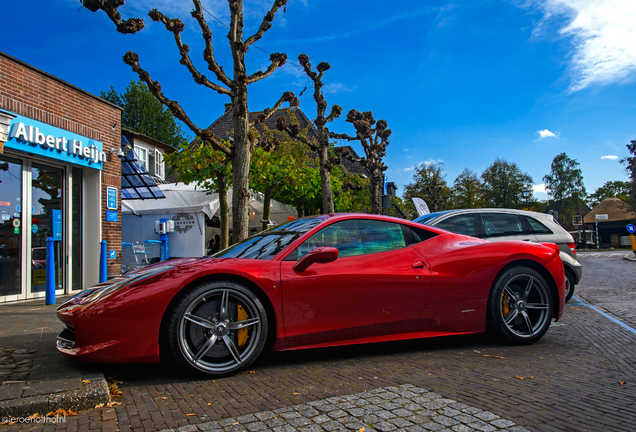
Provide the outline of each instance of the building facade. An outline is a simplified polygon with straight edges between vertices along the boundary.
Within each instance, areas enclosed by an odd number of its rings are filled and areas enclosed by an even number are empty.
[[[121,175],[120,147],[121,133],[121,111],[119,107],[1,52],[0,53],[0,122],[8,125],[0,155],[0,302],[25,300],[44,296],[47,259],[54,261],[56,294],[67,294],[81,290],[99,282],[100,241],[107,241],[108,274],[120,273],[121,232],[120,199]],[[53,238],[53,258],[46,255],[47,238]]]

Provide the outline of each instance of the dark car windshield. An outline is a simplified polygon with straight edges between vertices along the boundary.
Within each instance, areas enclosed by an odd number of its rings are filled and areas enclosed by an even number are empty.
[[[217,253],[211,256],[219,258],[239,258],[269,260],[281,251],[295,240],[314,227],[323,222],[323,218],[304,218],[290,221],[284,224],[274,227],[248,238]]]
[[[414,219],[414,222],[422,223],[423,224],[428,224],[429,221],[436,217],[449,212],[453,211],[454,210],[445,210],[447,211],[443,211],[432,213],[427,214]]]

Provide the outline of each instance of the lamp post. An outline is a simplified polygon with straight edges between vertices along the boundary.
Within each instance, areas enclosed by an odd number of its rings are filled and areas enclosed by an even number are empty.
[[[524,190],[523,189],[522,194],[525,200],[525,210],[528,210],[528,199],[530,195],[530,190]]]

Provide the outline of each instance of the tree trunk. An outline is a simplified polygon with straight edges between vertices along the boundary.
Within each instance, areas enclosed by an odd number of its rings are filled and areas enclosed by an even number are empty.
[[[381,193],[380,195],[381,189],[381,177],[376,176],[372,175],[370,180],[372,181],[370,185],[371,189],[371,214],[381,214],[381,204],[380,199]]]
[[[237,95],[232,98],[234,133],[234,144],[233,146],[235,153],[232,166],[233,176],[233,197],[232,201],[233,231],[232,236],[235,243],[248,237],[249,205],[249,171],[252,151],[251,146],[248,140],[249,128],[249,115],[247,99],[247,87],[243,86],[235,91]]]
[[[228,216],[229,218],[227,195],[227,182],[226,175],[221,172],[217,172],[217,177],[219,200],[220,205],[219,209],[220,221],[220,228],[221,232],[220,237],[220,250],[227,248],[229,244],[229,231]]]
[[[265,190],[263,207],[263,215],[262,219],[266,221],[270,219],[271,203],[271,197],[273,189],[273,185],[269,185]],[[263,230],[269,229],[269,225],[267,222],[263,222]]]
[[[329,145],[325,146],[321,146],[319,152],[320,174],[321,178],[322,202],[322,209],[325,214],[335,213],[335,209],[333,199],[333,195],[331,185],[330,171],[327,166],[327,161],[329,157]],[[319,144],[323,142],[323,137],[319,136],[318,140]],[[325,132],[319,130],[317,134],[321,135]]]
[[[298,200],[298,204],[297,208],[298,214],[298,218],[301,218],[305,216],[305,211],[304,206],[305,198],[304,196],[300,196]]]

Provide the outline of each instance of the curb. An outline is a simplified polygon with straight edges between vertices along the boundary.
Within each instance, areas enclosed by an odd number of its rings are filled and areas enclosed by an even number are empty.
[[[78,410],[95,408],[95,406],[102,403],[107,404],[111,402],[108,385],[102,372],[82,372],[82,384],[81,388],[47,395],[43,395],[14,399],[6,401],[0,401],[0,420],[4,420],[4,417],[28,417],[35,413],[43,415],[60,409],[77,411]]]
[[[632,252],[630,252],[625,255],[624,255],[623,259],[630,261],[636,262],[636,253]]]

